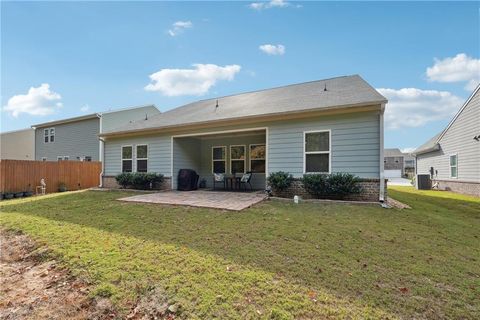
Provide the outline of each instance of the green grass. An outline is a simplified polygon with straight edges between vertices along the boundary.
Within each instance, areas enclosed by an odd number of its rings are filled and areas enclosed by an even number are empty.
[[[376,206],[266,202],[239,213],[214,210],[118,202],[114,199],[126,196],[128,192],[81,192],[58,194],[40,198],[8,201],[0,204],[0,224],[5,228],[20,230],[49,247],[56,256],[75,273],[88,279],[93,285],[92,296],[109,296],[120,310],[126,310],[140,298],[154,288],[159,288],[167,294],[168,301],[181,304],[180,318],[299,319],[324,318],[451,318],[480,319],[480,199],[437,191],[416,191],[408,186],[388,189],[391,196],[412,206],[411,210],[382,209]]]

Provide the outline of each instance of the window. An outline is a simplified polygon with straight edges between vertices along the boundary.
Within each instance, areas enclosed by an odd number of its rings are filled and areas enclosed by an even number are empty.
[[[226,147],[224,146],[219,146],[215,147],[212,147],[212,172],[215,173],[225,173],[226,171]]]
[[[245,164],[246,146],[244,145],[231,145],[230,148],[230,170],[232,174],[239,173],[245,173]]]
[[[64,156],[64,160],[66,161],[69,160],[69,156]]]
[[[42,157],[42,161],[47,161],[47,157]]]
[[[136,165],[137,163],[136,171],[139,172],[147,172],[148,162],[148,146],[146,145],[137,145],[136,148]]]
[[[55,140],[55,128],[46,128],[48,129],[44,129],[44,143],[53,143]]]
[[[255,173],[265,173],[266,150],[266,148],[265,144],[254,144],[250,145],[250,170]]]
[[[90,156],[85,156],[84,159],[84,161],[91,162],[92,161],[92,157]]]
[[[62,161],[63,159],[63,157],[61,156],[57,156],[57,161]]]
[[[304,169],[305,173],[330,173],[330,131],[319,131],[317,132],[305,132],[304,136],[305,138],[305,146],[304,163],[305,161]]]
[[[450,177],[453,178],[457,178],[458,174],[457,156],[458,155],[451,155],[450,158]]]
[[[131,146],[122,146],[122,172],[132,172],[133,158],[133,147]]]

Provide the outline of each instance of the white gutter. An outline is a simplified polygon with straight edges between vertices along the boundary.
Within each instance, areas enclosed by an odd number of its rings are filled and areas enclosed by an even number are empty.
[[[380,179],[379,201],[384,203],[385,199],[385,187],[384,166],[384,116],[385,104],[382,104],[382,106],[379,117],[380,140],[379,142],[380,146]]]

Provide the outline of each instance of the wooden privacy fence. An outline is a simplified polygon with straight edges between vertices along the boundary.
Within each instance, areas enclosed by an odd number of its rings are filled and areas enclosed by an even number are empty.
[[[51,161],[10,160],[0,160],[0,192],[12,192],[31,191],[35,192],[35,188],[40,185],[40,180],[44,178],[47,186],[46,191],[49,193],[58,191],[60,183],[64,183],[68,190],[78,190],[98,186],[100,181],[101,166],[101,162],[62,161],[55,162]]]

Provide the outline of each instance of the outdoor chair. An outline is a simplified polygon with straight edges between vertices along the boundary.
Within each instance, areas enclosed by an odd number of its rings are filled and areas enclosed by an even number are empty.
[[[213,187],[214,191],[215,189],[216,184],[220,183],[223,184],[223,188],[226,189],[226,182],[225,175],[222,173],[214,173],[213,176]]]
[[[243,175],[240,180],[240,190],[243,185],[243,188],[246,192],[247,187],[247,183],[252,191],[253,189],[253,188],[251,184],[251,180],[253,173],[250,171],[249,171],[244,174]]]
[[[46,194],[46,184],[44,179],[42,178],[40,181],[40,186],[36,186],[36,194],[39,195],[39,194],[44,195]],[[39,192],[40,189],[40,194]]]

